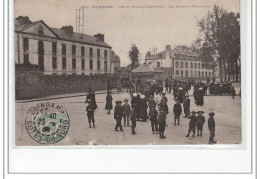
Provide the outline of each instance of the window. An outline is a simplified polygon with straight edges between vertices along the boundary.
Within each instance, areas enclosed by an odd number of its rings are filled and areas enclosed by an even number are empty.
[[[204,78],[204,72],[202,72],[202,78]]]
[[[57,43],[56,42],[52,42],[52,54],[55,55],[56,55],[57,51]]]
[[[177,69],[175,72],[175,75],[179,75],[179,71]]]
[[[198,63],[198,69],[200,69],[200,63]]]
[[[29,54],[24,54],[24,64],[28,64],[29,62]]]
[[[76,54],[76,46],[74,45],[72,45],[72,55],[75,56]]]
[[[180,65],[181,68],[183,68],[183,62],[181,62]]]
[[[53,70],[57,69],[57,61],[56,57],[52,57],[52,68]]]
[[[197,77],[197,72],[195,70],[194,75],[194,77]]]
[[[92,60],[91,58],[89,63],[91,64],[89,64],[90,68],[90,70],[93,70],[93,58]]]
[[[157,62],[157,67],[160,67],[160,62]]]
[[[100,71],[100,60],[98,60],[97,63],[97,70]]]
[[[190,63],[190,68],[193,68],[193,63]]]
[[[178,68],[179,68],[179,62],[177,60],[175,63],[175,67]]]
[[[104,58],[106,61],[107,57],[107,50],[104,50]]]
[[[209,72],[209,77],[211,77],[211,72]]]
[[[200,71],[198,71],[198,77],[200,77]]]
[[[66,55],[66,45],[64,44],[62,44],[62,55]]]
[[[97,60],[100,60],[100,49],[97,49]]]
[[[195,62],[194,64],[194,68],[196,69],[197,68],[197,64]]]
[[[38,55],[44,55],[44,45],[43,41],[39,40],[38,43]]]
[[[185,63],[185,68],[188,68],[188,62]]]
[[[27,52],[29,49],[29,39],[27,38],[23,38],[23,46],[24,52]]]
[[[93,49],[91,47],[89,50],[89,55],[90,59],[93,58]]]
[[[81,69],[84,70],[85,70],[85,59],[81,59]]]
[[[104,69],[106,73],[107,71],[107,61],[104,61]]]
[[[181,78],[183,78],[183,71],[181,71]]]
[[[193,77],[193,71],[190,71],[190,77]]]
[[[188,78],[188,71],[185,71],[185,77]]]
[[[81,56],[84,57],[85,55],[85,47],[81,47]]]
[[[72,69],[75,70],[76,68],[76,59],[74,57],[72,60]]]
[[[208,75],[206,71],[205,73],[205,77],[208,77]]]
[[[62,69],[65,70],[66,68],[66,58],[64,56],[62,59]]]

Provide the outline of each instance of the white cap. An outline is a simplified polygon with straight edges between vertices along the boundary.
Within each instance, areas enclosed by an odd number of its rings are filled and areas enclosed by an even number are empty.
[[[179,90],[182,90],[184,88],[179,87]]]
[[[133,97],[136,97],[137,95],[137,93],[133,93]]]
[[[203,90],[204,89],[200,87],[199,90]]]
[[[141,95],[140,98],[143,99],[146,97],[143,95]]]

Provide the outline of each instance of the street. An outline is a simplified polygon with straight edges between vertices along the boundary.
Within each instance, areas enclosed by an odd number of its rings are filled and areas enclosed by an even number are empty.
[[[201,110],[205,112],[204,114],[206,121],[203,127],[203,135],[200,137],[196,135],[194,137],[185,137],[187,133],[189,124],[189,118],[183,118],[184,114],[182,113],[179,126],[174,126],[173,121],[173,112],[174,98],[172,94],[166,94],[168,101],[169,113],[167,116],[167,125],[165,133],[166,139],[159,139],[159,134],[152,134],[151,125],[150,121],[145,122],[137,121],[136,135],[131,135],[131,127],[124,127],[124,132],[116,132],[114,129],[116,123],[112,110],[110,114],[106,114],[105,107],[105,100],[106,94],[96,94],[96,98],[98,109],[95,113],[95,122],[96,128],[89,128],[88,121],[86,114],[86,110],[85,97],[83,96],[49,100],[38,101],[22,103],[16,103],[15,132],[16,145],[23,145],[27,146],[42,145],[33,140],[28,134],[25,127],[25,120],[28,109],[32,106],[42,102],[54,102],[63,106],[68,111],[70,119],[70,125],[69,132],[65,138],[59,142],[51,145],[135,145],[174,145],[197,144],[208,144],[209,135],[208,126],[208,112],[215,112],[216,132],[215,140],[217,140],[219,144],[238,144],[242,142],[241,119],[241,98],[236,95],[234,100],[229,96],[204,96],[204,106],[196,106],[192,95],[193,89],[189,93],[191,101],[191,111],[196,111]],[[112,94],[113,100],[113,108],[115,105],[115,101],[127,99],[130,101],[130,97],[128,93],[124,92],[119,94],[115,93]],[[240,84],[236,86],[236,93],[239,94]]]

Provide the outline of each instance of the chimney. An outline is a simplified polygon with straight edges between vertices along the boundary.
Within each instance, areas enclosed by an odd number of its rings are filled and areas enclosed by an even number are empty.
[[[165,47],[166,52],[170,52],[171,51],[171,47],[172,46],[168,45]]]
[[[70,24],[69,26],[63,26],[62,25],[61,30],[63,30],[69,35],[73,35],[73,28]]]
[[[99,34],[94,35],[94,37],[103,42],[104,42],[104,34],[97,33]]]
[[[168,45],[165,47],[166,55],[166,59],[170,59],[171,55],[171,47],[172,46]]]
[[[30,24],[31,22],[28,16],[18,16],[15,20],[15,24],[20,25],[18,26]]]

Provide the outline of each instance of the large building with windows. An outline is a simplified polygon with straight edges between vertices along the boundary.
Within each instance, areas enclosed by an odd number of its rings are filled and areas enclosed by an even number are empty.
[[[28,17],[19,16],[15,20],[15,32],[14,36],[15,60],[15,64],[24,64],[29,63],[39,65],[40,70],[46,75],[50,75],[54,74],[59,75],[80,75],[103,74],[109,74],[113,72],[111,69],[111,46],[104,41],[104,34],[99,34],[92,36],[73,32],[73,26],[64,26],[60,29],[50,27],[42,21],[31,22]]]
[[[168,77],[173,76],[171,77],[182,78],[209,78],[213,77],[213,70],[207,65],[203,65],[201,60],[199,58],[199,53],[193,51],[189,48],[184,46],[177,46],[173,49],[172,50],[170,45],[165,46],[165,50],[157,54],[154,54],[150,56],[146,57],[145,62],[151,64],[155,68],[163,69],[166,73],[167,78]]]

